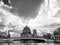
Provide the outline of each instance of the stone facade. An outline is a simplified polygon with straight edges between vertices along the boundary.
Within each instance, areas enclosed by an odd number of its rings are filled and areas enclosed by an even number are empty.
[[[27,26],[25,27],[24,28],[21,34],[21,37],[32,37],[31,31],[29,27]]]
[[[21,37],[25,37],[32,38],[30,37],[36,38],[37,37],[37,33],[36,29],[33,30],[33,34],[32,34],[30,29],[27,25],[26,28],[25,26],[21,34]]]
[[[33,37],[37,37],[37,32],[35,28],[33,31]]]

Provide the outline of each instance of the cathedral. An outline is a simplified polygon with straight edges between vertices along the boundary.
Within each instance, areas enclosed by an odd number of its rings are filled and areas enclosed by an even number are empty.
[[[37,32],[34,28],[33,33],[32,35],[30,28],[27,26],[25,27],[24,28],[21,34],[21,37],[27,37],[28,38],[37,37]]]
[[[25,27],[24,28],[21,34],[21,37],[32,37],[31,31],[29,27],[27,26]]]

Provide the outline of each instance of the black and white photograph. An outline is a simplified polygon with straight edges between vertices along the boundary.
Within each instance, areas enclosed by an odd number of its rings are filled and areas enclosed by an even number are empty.
[[[60,45],[60,0],[0,0],[0,45]]]

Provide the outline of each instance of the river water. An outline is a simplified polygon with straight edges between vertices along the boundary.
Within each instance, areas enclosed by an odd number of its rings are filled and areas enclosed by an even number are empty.
[[[25,43],[16,42],[12,43],[0,43],[0,45],[60,45],[60,43]]]

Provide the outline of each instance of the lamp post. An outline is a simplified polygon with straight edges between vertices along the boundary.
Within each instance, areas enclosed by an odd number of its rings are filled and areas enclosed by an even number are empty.
[[[10,38],[10,31],[8,31],[8,38]]]

